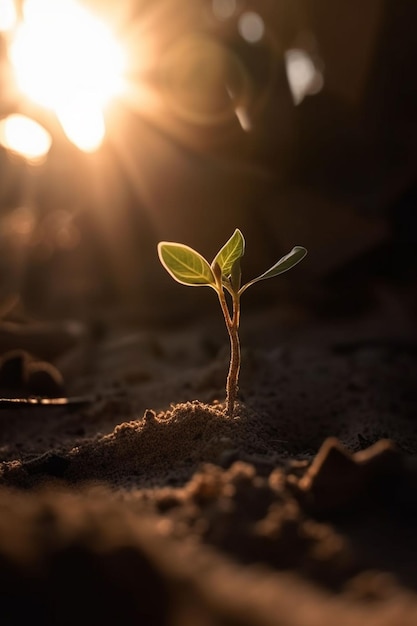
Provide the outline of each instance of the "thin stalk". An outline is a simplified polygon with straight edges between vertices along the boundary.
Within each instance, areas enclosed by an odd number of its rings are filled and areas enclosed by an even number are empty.
[[[239,334],[240,310],[240,296],[236,293],[232,293],[232,317],[230,314],[225,297],[223,287],[217,292],[225,320],[230,340],[230,362],[226,385],[226,414],[232,417],[238,392],[238,380],[240,368],[241,356]]]

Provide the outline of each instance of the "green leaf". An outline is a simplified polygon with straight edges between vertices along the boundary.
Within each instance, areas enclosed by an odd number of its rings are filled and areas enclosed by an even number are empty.
[[[239,259],[234,262],[234,263],[231,270],[230,281],[231,285],[233,289],[236,293],[239,291],[241,284],[241,277],[242,273],[241,272],[240,259]]]
[[[274,277],[287,271],[293,267],[303,259],[307,255],[307,250],[301,246],[295,246],[288,254],[283,257],[268,270],[256,278],[247,283],[241,288],[240,293],[247,289],[251,285],[259,281]]]
[[[207,260],[192,248],[183,244],[172,242],[160,242],[158,245],[158,252],[159,258],[162,264],[171,276],[178,282],[185,285],[194,286],[201,286],[208,285],[214,287],[216,282],[213,272]]]
[[[220,267],[223,275],[226,277],[230,276],[233,267],[236,261],[240,259],[244,255],[245,247],[245,241],[243,235],[239,229],[236,229],[230,238],[217,254],[212,263],[212,268],[216,262]]]

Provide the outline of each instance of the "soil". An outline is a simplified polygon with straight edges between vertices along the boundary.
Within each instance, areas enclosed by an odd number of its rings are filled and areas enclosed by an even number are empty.
[[[129,324],[106,319],[99,324],[3,322],[0,332],[1,361],[0,444],[0,608],[2,626],[27,624],[60,625],[107,624],[161,626],[414,626],[417,622],[417,450],[416,393],[417,347],[413,321],[398,318],[398,311],[374,310],[355,318],[318,321],[296,308],[284,311],[271,306],[242,313],[242,365],[239,400],[233,417],[224,415],[224,386],[228,363],[227,331],[211,317],[179,324]],[[65,404],[38,399],[67,398]],[[32,397],[32,402],[9,402]]]

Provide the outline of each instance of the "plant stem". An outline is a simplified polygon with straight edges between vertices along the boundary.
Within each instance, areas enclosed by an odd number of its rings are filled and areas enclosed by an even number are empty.
[[[234,411],[236,401],[238,392],[238,380],[240,368],[240,344],[238,330],[238,326],[233,322],[229,329],[229,333],[231,349],[230,365],[226,385],[226,412],[228,416],[232,416]]]
[[[233,414],[238,392],[238,380],[240,368],[241,355],[240,348],[239,332],[240,310],[240,296],[236,293],[232,294],[233,303],[232,316],[230,314],[226,301],[223,288],[218,293],[219,298],[230,340],[230,362],[226,385],[226,414],[231,417]]]

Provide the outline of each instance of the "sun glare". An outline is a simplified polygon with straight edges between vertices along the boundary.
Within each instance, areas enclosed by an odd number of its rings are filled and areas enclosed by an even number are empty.
[[[105,128],[104,117],[101,109],[94,100],[89,98],[89,94],[81,95],[78,99],[74,98],[67,103],[60,105],[57,109],[57,115],[63,129],[68,139],[80,149],[85,152],[94,152],[102,143],[105,133]]]
[[[17,28],[15,36],[10,48],[10,56],[18,88],[33,102],[55,112],[62,123],[65,119],[64,132],[80,149],[90,151],[99,147],[105,135],[103,111],[110,100],[122,92],[125,63],[123,51],[108,27],[84,8],[73,0],[26,0],[23,6],[23,19]],[[80,102],[84,107],[84,116]]]
[[[35,163],[41,162],[47,154],[51,146],[51,136],[42,126],[33,120],[25,116],[18,114],[13,114],[0,121],[0,143],[7,149],[25,158],[30,162]]]
[[[6,32],[13,29],[15,25],[16,21],[16,9],[15,5],[14,0],[0,0],[0,32]]]

